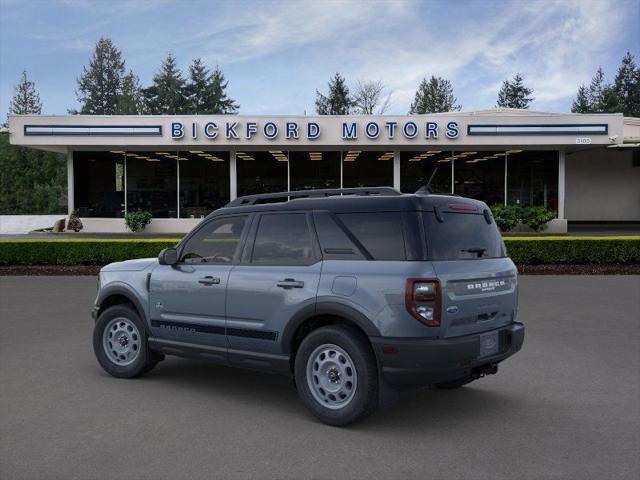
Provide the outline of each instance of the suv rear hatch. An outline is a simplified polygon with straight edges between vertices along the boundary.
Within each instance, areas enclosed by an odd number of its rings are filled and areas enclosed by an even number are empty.
[[[429,257],[440,282],[441,294],[441,336],[454,337],[493,330],[513,322],[516,318],[517,302],[517,269],[507,256],[503,241],[488,208],[480,203],[451,199],[451,202],[423,213]]]

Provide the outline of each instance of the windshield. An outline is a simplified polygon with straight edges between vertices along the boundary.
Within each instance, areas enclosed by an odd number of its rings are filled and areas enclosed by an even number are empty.
[[[506,251],[500,234],[494,222],[488,224],[483,214],[457,213],[441,213],[442,222],[438,221],[434,212],[424,212],[424,216],[430,260],[452,260],[506,257]]]

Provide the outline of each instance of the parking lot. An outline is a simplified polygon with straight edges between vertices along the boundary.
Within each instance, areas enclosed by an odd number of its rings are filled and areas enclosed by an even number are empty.
[[[114,379],[103,372],[95,360],[91,347],[92,322],[89,315],[96,289],[95,277],[0,277],[0,479],[148,479],[237,478],[391,479],[395,478],[482,479],[588,479],[640,478],[640,276],[525,276],[521,277],[520,318],[528,327],[523,351],[502,365],[499,374],[454,391],[423,390],[404,394],[396,405],[346,429],[319,424],[304,410],[289,379],[169,357],[146,377],[134,380]]]

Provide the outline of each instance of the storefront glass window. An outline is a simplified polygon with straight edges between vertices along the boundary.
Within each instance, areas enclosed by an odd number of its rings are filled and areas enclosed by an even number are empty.
[[[127,162],[126,166],[127,174],[127,211],[149,211],[154,218],[177,218],[177,155],[169,152],[127,152]]]
[[[505,157],[506,153],[502,151],[470,151],[456,151],[454,157],[454,193],[463,196],[480,200],[491,206],[497,204],[504,204]]]
[[[180,218],[203,218],[214,210],[223,206],[229,201],[229,152],[182,151],[175,154],[178,155],[180,208]]]
[[[73,156],[74,162],[74,204],[81,217],[101,217],[112,218],[123,217],[125,208],[124,201],[124,152],[116,153],[105,151],[103,152],[74,152]]]
[[[549,209],[557,212],[558,204],[558,151],[527,151],[513,150],[508,153],[507,178],[507,198],[508,204],[515,204],[523,206],[544,206]]]
[[[289,151],[290,171],[290,186],[291,190],[338,188],[340,187],[340,152],[329,152],[317,151],[311,152]]]
[[[237,183],[237,192],[238,196],[264,193],[272,193],[276,192],[287,191],[288,159],[286,151],[263,151],[247,152],[243,151],[236,154]]]
[[[415,151],[401,152],[401,191],[405,193],[414,193],[420,188],[427,185],[429,179],[434,175],[429,188],[432,193],[451,193],[451,159],[453,152],[434,149],[429,149],[421,151]]]
[[[343,188],[360,187],[385,186],[393,186],[393,151],[367,151],[354,150],[343,152]]]

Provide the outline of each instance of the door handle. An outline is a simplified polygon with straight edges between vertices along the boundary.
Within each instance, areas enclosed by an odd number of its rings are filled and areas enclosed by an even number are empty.
[[[304,282],[302,281],[298,281],[294,279],[290,278],[285,278],[285,279],[278,282],[276,286],[287,289],[288,288],[303,288],[304,286]]]
[[[220,284],[220,278],[216,277],[209,276],[205,276],[205,277],[199,279],[198,282],[205,285],[209,285]]]

